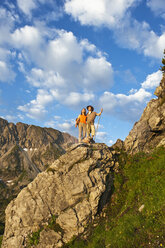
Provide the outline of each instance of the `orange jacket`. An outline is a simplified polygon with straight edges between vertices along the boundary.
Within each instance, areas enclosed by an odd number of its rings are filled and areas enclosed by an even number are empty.
[[[79,118],[80,119],[80,123],[85,123],[86,125],[87,116],[85,115],[79,115],[78,119]]]

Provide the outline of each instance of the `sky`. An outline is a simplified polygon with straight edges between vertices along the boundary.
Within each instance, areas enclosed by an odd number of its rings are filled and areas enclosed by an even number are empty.
[[[124,140],[132,128],[135,122],[139,120],[148,101],[155,97],[154,93],[155,89],[159,84],[162,77],[161,71],[159,70],[165,47],[165,0],[34,0],[0,0],[0,116],[10,122],[21,122],[46,127],[51,127],[78,137],[78,129],[74,127],[75,121],[81,110],[88,105],[93,105],[97,114],[103,108],[103,112],[100,119],[97,117],[95,121],[97,131],[96,142],[103,142],[110,146],[119,138]]]

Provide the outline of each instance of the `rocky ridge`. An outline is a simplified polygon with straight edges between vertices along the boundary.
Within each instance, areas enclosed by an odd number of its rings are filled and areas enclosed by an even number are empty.
[[[60,247],[74,236],[84,232],[85,229],[99,211],[102,209],[109,199],[112,191],[113,183],[113,172],[118,168],[117,154],[113,149],[108,147],[104,144],[92,144],[90,145],[84,144],[74,145],[63,155],[57,160],[45,171],[41,173],[25,188],[20,192],[16,199],[11,201],[6,210],[6,224],[2,247],[7,248],[11,247],[15,248],[28,247],[31,238],[35,232],[40,233],[37,248],[43,248],[47,247],[51,248]]]
[[[126,138],[124,142],[124,145],[126,152],[134,154],[134,153],[141,152],[141,151],[148,152],[155,148],[156,147],[161,146],[165,146],[165,76],[163,73],[163,77],[161,81],[159,86],[158,86],[155,91],[155,95],[159,98],[155,99],[152,99],[147,105],[139,121],[135,123],[133,128],[130,132],[128,136]]]
[[[18,124],[8,123],[5,119],[0,118],[0,170],[3,172],[10,172],[18,174],[25,169],[30,175],[33,179],[38,173],[38,172],[42,171],[49,165],[57,158],[64,153],[66,148],[72,144],[77,143],[77,139],[70,135],[51,128],[42,128],[37,126],[24,124],[25,123],[16,123]]]

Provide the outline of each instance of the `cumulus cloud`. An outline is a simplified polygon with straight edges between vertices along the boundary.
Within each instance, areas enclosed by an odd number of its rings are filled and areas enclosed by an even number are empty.
[[[105,143],[107,138],[107,133],[103,131],[98,131],[96,134],[96,138],[98,142],[100,142]]]
[[[147,5],[155,14],[156,15],[163,16],[161,17],[165,18],[165,4],[164,0],[147,0]]]
[[[113,83],[113,69],[111,63],[107,61],[106,56],[87,40],[79,40],[74,36],[72,32],[68,32],[63,30],[55,30],[54,33],[55,38],[47,40],[47,35],[43,37],[39,30],[35,27],[26,26],[16,30],[12,35],[13,44],[17,49],[21,49],[21,53],[19,65],[20,70],[23,72],[22,61],[24,58],[28,62],[30,56],[31,61],[37,66],[27,73],[27,80],[34,86],[38,87],[40,86],[55,87],[55,86],[67,89],[67,88],[71,91],[76,91],[84,88],[91,89],[95,91],[101,88],[107,88],[107,86],[111,87]]]
[[[110,62],[107,61],[105,57],[95,58],[89,57],[86,62],[85,64],[84,81],[84,85],[88,87],[86,88],[100,89],[100,85],[103,83],[106,88],[110,88],[112,86],[113,78],[113,70],[111,65]]]
[[[131,16],[131,12],[130,9],[141,1],[137,0],[110,0],[112,1],[104,0],[93,0],[89,1],[87,0],[83,1],[79,0],[67,0],[65,4],[65,12],[71,15],[74,19],[79,21],[83,25],[89,25],[97,27],[105,26],[113,31],[115,40],[118,45],[125,48],[136,50],[142,52],[145,56],[149,56],[159,58],[162,56],[165,42],[165,32],[159,35],[154,32],[150,27],[148,23],[144,22],[139,22]],[[164,14],[164,0],[158,0],[158,4],[156,0],[148,0],[148,5],[151,9],[157,13],[161,10]]]
[[[42,43],[42,37],[40,36],[40,32],[36,27],[32,26],[29,26],[27,25],[21,28],[16,29],[10,36],[11,38],[10,42],[15,48],[20,49],[25,49],[26,52],[27,50],[27,55],[29,58],[28,54],[29,52],[32,59],[34,59],[35,59],[36,53],[39,52],[41,41]],[[32,56],[34,52],[34,58],[33,58]]]
[[[75,128],[75,120],[71,119],[69,120],[64,120],[64,119],[60,117],[58,120],[50,120],[44,123],[44,124],[46,127],[50,127],[60,130],[60,131],[69,133],[74,136],[78,136],[78,129]]]
[[[73,92],[69,92],[68,94],[64,92],[56,90],[51,90],[52,96],[53,94],[54,99],[62,104],[76,108],[82,106],[80,105],[86,104],[93,101],[95,96],[94,95],[93,93],[83,92],[85,93]]]
[[[114,35],[116,43],[121,47],[130,49],[135,50],[142,53],[146,56],[149,56],[157,58],[161,58],[164,50],[165,38],[165,33],[164,31],[161,35],[157,35],[153,30],[152,31],[148,23],[144,22],[139,22],[131,17],[130,15],[127,15],[121,24],[114,29]]]
[[[65,4],[65,12],[73,16],[75,20],[79,20],[82,25],[91,25],[98,26],[105,25],[109,27],[115,27],[116,24],[122,19],[126,12],[137,0],[110,0],[112,1],[106,0],[89,0],[91,1],[86,0],[80,1],[82,0],[67,0]]]
[[[100,98],[100,104],[107,113],[112,114],[117,117],[124,120],[129,121],[137,121],[141,114],[147,101],[151,98],[152,94],[141,87],[138,91],[128,94],[130,95],[120,94],[114,94],[111,92],[104,92],[104,93]]]
[[[46,112],[47,114],[46,106],[53,101],[53,97],[48,91],[41,89],[39,89],[37,95],[36,99],[34,100],[32,100],[28,103],[22,106],[18,106],[18,110],[20,110],[26,113],[27,116],[33,119],[42,120],[45,116]]]
[[[161,71],[157,71],[157,72],[151,74],[147,76],[146,80],[141,84],[142,88],[147,89],[151,89],[156,88],[159,84],[162,78],[162,73]]]
[[[113,83],[113,69],[111,63],[106,59],[105,55],[86,39],[84,40],[79,40],[74,36],[72,32],[68,32],[63,30],[55,30],[55,38],[51,39],[45,44],[42,38],[37,37],[41,37],[40,32],[27,26],[13,34],[16,40],[27,35],[28,38],[26,42],[20,41],[19,45],[22,50],[23,55],[19,55],[19,70],[24,73],[27,80],[34,87],[46,90],[50,96],[52,100],[74,108],[79,107],[89,102],[93,102],[95,98],[95,93],[101,90],[109,89]],[[33,67],[29,72],[25,67],[23,63],[26,51],[32,51],[31,44],[32,36],[27,34],[31,29],[40,42],[37,43],[35,51],[31,58],[36,67]],[[29,113],[29,109],[37,111],[39,116],[39,108],[41,113],[46,113],[45,109],[38,107],[38,95],[35,100],[22,107],[19,107],[19,110],[26,111]],[[44,45],[41,53],[40,47],[41,42]],[[34,117],[35,113],[28,116]],[[33,55],[37,53],[37,57]],[[26,57],[24,61],[28,61]]]
[[[157,72],[151,74],[147,76],[145,82],[141,83],[141,87],[139,90],[135,89],[131,89],[127,95],[125,94],[115,94],[111,92],[107,91],[101,96],[99,100],[100,104],[103,108],[106,113],[111,114],[116,117],[120,119],[133,122],[137,121],[140,117],[147,102],[151,99],[152,95],[150,91],[158,86],[160,82],[162,77],[162,73],[161,71],[157,71]]]

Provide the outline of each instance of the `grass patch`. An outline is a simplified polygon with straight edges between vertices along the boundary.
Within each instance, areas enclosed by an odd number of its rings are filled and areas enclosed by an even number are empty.
[[[39,242],[40,238],[40,233],[42,230],[43,229],[39,229],[37,232],[33,232],[29,237],[28,242],[28,247],[35,246],[37,246]]]
[[[58,223],[56,223],[57,216],[53,215],[52,216],[50,220],[49,220],[47,228],[54,230],[55,232],[59,232],[63,235],[64,234],[64,230],[62,229]]]
[[[4,236],[0,236],[0,248],[1,248],[3,237]]]
[[[165,247],[165,172],[164,168],[165,164],[165,148],[160,148],[149,154],[139,153],[133,156],[128,156],[125,154],[120,154],[120,164],[119,173],[114,175],[114,187],[115,189],[110,202],[106,210],[106,218],[100,218],[97,227],[92,229],[87,239],[85,241],[82,236],[69,243],[64,246],[68,248],[102,248],[106,247],[111,248],[152,248]],[[144,206],[143,210],[140,213],[139,209],[143,204]]]

